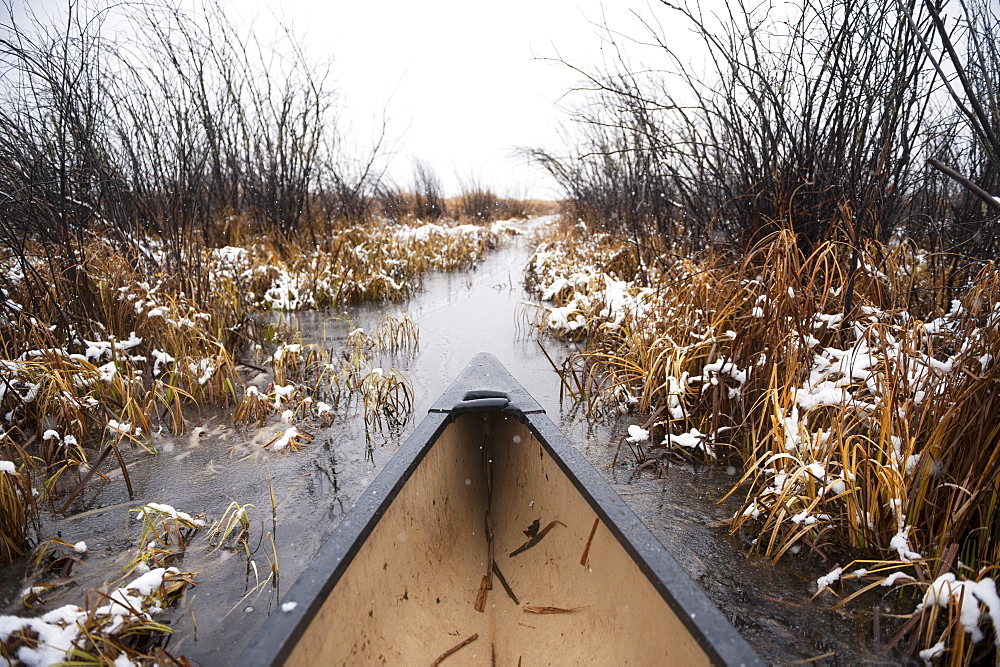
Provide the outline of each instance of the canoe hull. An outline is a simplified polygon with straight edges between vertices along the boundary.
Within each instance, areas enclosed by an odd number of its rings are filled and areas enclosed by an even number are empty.
[[[492,402],[485,412],[436,406],[344,520],[310,568],[284,598],[297,603],[294,611],[271,618],[250,656],[266,663],[304,664],[430,664],[452,650],[455,663],[546,664],[750,664],[758,661],[753,652],[628,508],[568,442],[527,395],[504,406]],[[513,381],[492,358],[480,355],[463,378],[465,387],[489,382],[506,387]],[[446,393],[443,406],[455,398]]]

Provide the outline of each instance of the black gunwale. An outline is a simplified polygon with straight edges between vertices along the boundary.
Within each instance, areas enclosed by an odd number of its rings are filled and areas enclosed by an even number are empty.
[[[280,665],[288,656],[375,526],[448,424],[459,415],[473,411],[502,412],[522,420],[635,561],[651,583],[701,645],[713,663],[723,665],[764,664],[751,647],[627,505],[566,438],[538,404],[491,353],[477,355],[439,399],[343,519],[281,601],[295,601],[292,611],[273,610],[256,638],[238,662],[242,665]],[[465,398],[470,391],[480,393],[506,393],[510,402]]]

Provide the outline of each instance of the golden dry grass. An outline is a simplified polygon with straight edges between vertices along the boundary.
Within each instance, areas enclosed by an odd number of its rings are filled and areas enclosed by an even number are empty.
[[[630,442],[640,464],[678,451],[707,459],[738,455],[746,472],[731,492],[745,499],[731,527],[753,537],[753,548],[776,560],[804,547],[835,562],[849,549],[859,549],[888,566],[902,567],[923,583],[952,568],[963,578],[984,579],[1000,564],[1000,485],[1000,272],[988,265],[950,303],[925,254],[905,243],[890,248],[871,243],[863,249],[848,325],[843,325],[850,247],[829,241],[805,256],[791,233],[779,231],[744,256],[675,257],[665,248],[644,248],[641,254],[627,241],[566,227],[528,263],[527,284],[554,302],[536,322],[542,331],[580,340],[585,347],[569,365],[592,415],[608,409],[639,412],[636,421],[651,428],[648,442]],[[957,600],[920,614],[925,645],[945,632],[955,660],[968,660],[973,649],[955,619]],[[958,556],[941,568],[950,549]]]
[[[7,453],[11,445],[0,446],[0,522],[0,562],[6,562],[24,554],[25,541],[31,520],[35,513],[34,499],[31,489],[30,470],[23,468],[19,471],[11,459],[20,457],[11,456]]]

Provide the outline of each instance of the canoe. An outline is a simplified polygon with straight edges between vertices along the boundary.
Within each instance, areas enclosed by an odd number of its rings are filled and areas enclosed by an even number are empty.
[[[263,665],[408,664],[575,664],[738,665],[763,664],[753,650],[621,499],[549,419],[542,408],[491,354],[479,354],[440,398],[340,524],[267,621],[239,664]]]

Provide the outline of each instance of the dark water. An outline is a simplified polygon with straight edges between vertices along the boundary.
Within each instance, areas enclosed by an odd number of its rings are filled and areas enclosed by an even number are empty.
[[[768,662],[794,662],[833,652],[818,662],[833,664],[886,661],[871,650],[870,626],[829,609],[830,599],[811,601],[816,579],[829,568],[812,555],[789,556],[777,565],[748,554],[722,524],[735,512],[735,505],[717,503],[736,479],[722,470],[673,465],[666,471],[640,470],[626,457],[612,468],[612,456],[630,420],[627,415],[615,423],[588,424],[570,405],[560,406],[560,380],[539,347],[529,322],[532,306],[520,287],[521,270],[531,252],[528,241],[519,241],[493,253],[477,269],[463,274],[438,274],[426,278],[422,292],[405,304],[350,309],[350,322],[326,313],[302,313],[295,318],[305,341],[338,347],[352,326],[371,331],[386,312],[408,312],[420,327],[420,349],[402,357],[387,356],[371,364],[404,371],[413,383],[417,421],[477,352],[491,351],[539,402]],[[289,425],[276,423],[260,431],[234,429],[230,413],[205,416],[186,435],[156,437],[160,455],[138,456],[129,468],[137,500],[130,503],[120,473],[90,490],[67,518],[46,520],[45,533],[72,543],[84,539],[91,551],[71,572],[75,584],[46,599],[46,608],[81,602],[85,590],[116,580],[134,552],[138,526],[127,510],[147,501],[163,502],[189,513],[203,513],[210,522],[220,517],[231,501],[254,504],[261,511],[255,532],[272,531],[270,488],[275,490],[278,586],[255,584],[266,577],[270,565],[262,549],[254,554],[257,576],[238,552],[211,550],[202,536],[194,540],[179,567],[197,573],[198,585],[190,590],[180,607],[159,617],[176,628],[167,650],[202,664],[233,664],[280,599],[280,593],[299,575],[345,513],[393,453],[413,423],[397,434],[378,434],[368,447],[361,415],[348,409],[328,428],[305,427],[316,435],[314,442],[296,452],[269,452],[261,447]],[[27,614],[14,597],[25,585],[16,566],[0,572],[3,613]],[[546,349],[557,360],[567,353],[566,346],[547,340]]]

